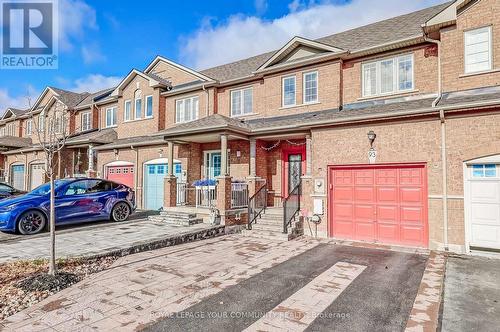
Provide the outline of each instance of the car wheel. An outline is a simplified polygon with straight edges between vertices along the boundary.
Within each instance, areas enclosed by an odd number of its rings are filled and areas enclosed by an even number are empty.
[[[114,207],[112,211],[112,220],[117,222],[121,222],[127,220],[130,214],[130,210],[129,206],[126,203],[122,202],[118,202]]]
[[[34,210],[30,210],[23,213],[20,217],[18,221],[17,226],[19,233],[23,235],[31,235],[36,234],[43,230],[46,224],[46,217],[42,212]]]

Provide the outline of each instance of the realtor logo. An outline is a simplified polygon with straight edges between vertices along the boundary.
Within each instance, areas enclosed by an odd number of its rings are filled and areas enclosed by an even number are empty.
[[[57,0],[0,0],[0,16],[2,21],[1,30],[2,41],[1,44],[1,56],[0,69],[56,69],[58,66],[58,58],[57,54],[58,48],[58,5]]]

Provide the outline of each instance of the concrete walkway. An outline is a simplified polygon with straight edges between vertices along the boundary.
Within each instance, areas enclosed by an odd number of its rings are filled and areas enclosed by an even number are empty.
[[[500,259],[491,259],[479,257],[465,257],[467,256],[455,257],[448,257],[447,264],[443,305],[442,328],[442,332],[469,331],[500,331]]]
[[[151,222],[143,219],[130,221],[125,223],[110,223],[94,224],[70,229],[56,230],[56,254],[57,258],[98,255],[108,252],[126,249],[148,243],[214,229],[214,226],[207,224],[198,224],[187,227],[157,222]],[[48,258],[50,240],[48,234],[44,233],[36,236],[28,236],[4,235],[0,242],[0,263],[21,259]]]

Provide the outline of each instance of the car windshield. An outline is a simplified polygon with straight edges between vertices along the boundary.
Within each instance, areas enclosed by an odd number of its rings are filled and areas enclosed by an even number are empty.
[[[29,194],[34,195],[45,195],[49,193],[50,191],[50,183],[46,183],[36,188],[29,193]],[[61,186],[70,181],[71,180],[66,179],[62,179],[60,180],[56,180],[54,181],[54,185],[56,190]]]
[[[9,192],[13,189],[12,188],[5,184],[0,183],[0,192]]]

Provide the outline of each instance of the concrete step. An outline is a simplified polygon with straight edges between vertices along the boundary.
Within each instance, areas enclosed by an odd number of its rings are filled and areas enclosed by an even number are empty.
[[[255,222],[252,224],[258,224],[275,225],[280,225],[282,228],[283,222],[282,220],[269,219],[265,218],[257,218]]]
[[[165,210],[167,211],[162,211],[160,212],[160,216],[172,217],[174,218],[187,219],[196,218],[196,214],[192,213],[179,212],[175,211],[171,211]]]
[[[280,232],[276,232],[263,230],[255,230],[257,229],[247,230],[245,229],[241,231],[243,236],[259,238],[274,240],[283,241],[288,241],[294,238],[292,234],[285,234]]]
[[[255,223],[257,224],[252,224],[252,230],[263,230],[277,232],[282,232],[283,228],[283,225],[277,224]]]
[[[187,219],[181,218],[175,218],[158,215],[155,216],[150,216],[149,215],[148,220],[155,222],[159,222],[178,225],[187,226],[198,224],[203,222],[203,218],[191,218]]]

